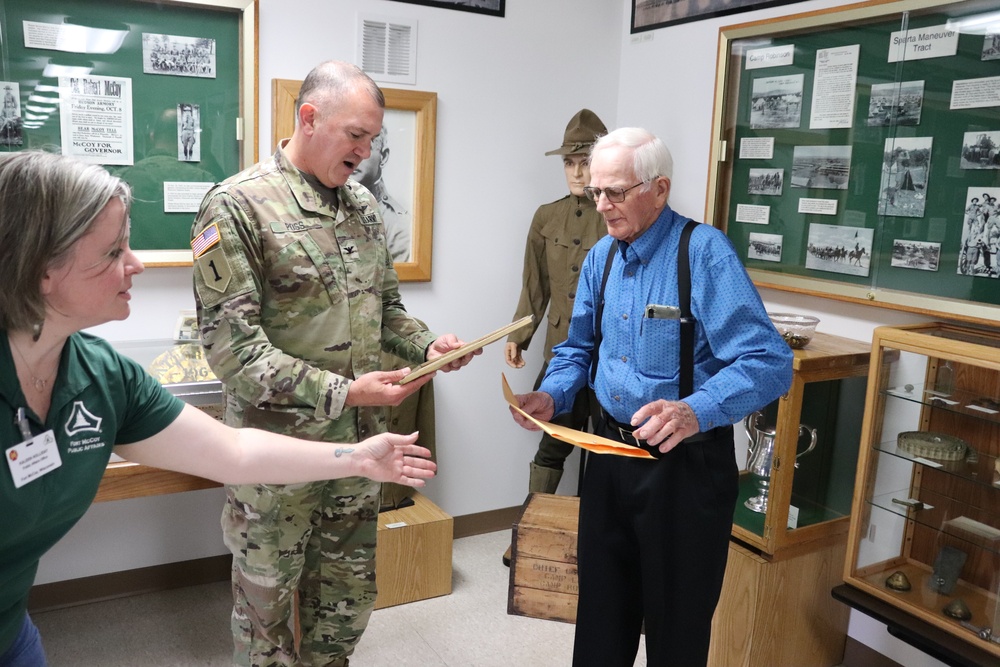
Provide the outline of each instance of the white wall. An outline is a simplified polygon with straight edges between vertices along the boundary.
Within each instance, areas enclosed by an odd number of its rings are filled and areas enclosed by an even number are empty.
[[[300,79],[319,61],[331,58],[354,60],[357,12],[418,19],[417,89],[438,93],[433,281],[403,285],[406,306],[436,330],[472,338],[509,321],[517,301],[524,239],[535,206],[563,195],[565,187],[559,161],[542,153],[558,145],[567,119],[583,105],[595,110],[609,127],[639,124],[662,136],[673,151],[676,167],[671,203],[681,213],[704,218],[718,30],[720,26],[845,4],[836,0],[817,0],[717,19],[710,19],[635,35],[629,35],[630,0],[509,0],[504,19],[380,0],[260,0],[260,142],[262,156],[270,151],[270,83],[273,78]],[[522,371],[511,371],[503,362],[499,343],[457,374],[437,378],[439,475],[425,493],[454,516],[521,504],[526,492],[527,468],[538,438],[515,427],[500,396],[499,375],[505,371],[516,392],[529,389],[541,360],[539,336]],[[216,490],[95,506],[74,531],[43,560],[39,583],[224,553],[217,529],[221,495]],[[188,269],[150,269],[135,283],[132,318],[96,330],[113,341],[164,338],[172,328],[178,310],[193,307]],[[867,341],[874,326],[920,321],[912,315],[765,289],[762,294],[769,308],[818,315],[821,331]],[[940,665],[885,634],[884,626],[853,612],[850,635],[911,667]],[[575,490],[575,457],[571,458],[562,491]]]

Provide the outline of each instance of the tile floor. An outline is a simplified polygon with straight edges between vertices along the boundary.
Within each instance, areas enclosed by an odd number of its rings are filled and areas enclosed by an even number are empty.
[[[453,555],[453,594],[376,611],[350,663],[354,667],[557,667],[570,665],[574,625],[506,614],[509,574],[500,557],[511,537],[508,530],[455,540]],[[223,667],[231,664],[229,618],[230,601],[228,583],[218,583],[138,596],[34,615],[47,651],[51,667]],[[641,644],[635,667],[646,667],[644,648]]]

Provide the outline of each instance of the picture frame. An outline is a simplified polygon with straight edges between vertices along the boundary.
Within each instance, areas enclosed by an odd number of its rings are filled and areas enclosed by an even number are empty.
[[[505,10],[506,0],[395,0],[393,1],[439,8],[482,14],[499,17],[505,17]]]
[[[631,0],[631,34],[662,28],[667,26],[754,10],[794,3],[801,0]]]
[[[990,213],[1000,197],[1000,169],[977,168],[966,159],[970,143],[988,143],[999,130],[1000,94],[980,95],[1000,85],[1000,78],[983,45],[991,26],[977,23],[996,12],[986,0],[884,0],[720,27],[705,219],[728,235],[756,286],[991,326],[1000,320],[1000,241],[1000,215],[992,223]],[[780,171],[787,177],[782,197],[776,197],[757,180]],[[781,254],[762,254],[761,235],[780,240]],[[785,83],[802,74],[803,87]]]
[[[437,96],[434,92],[382,88],[386,101],[385,127],[391,128],[389,145],[392,155],[382,173],[388,188],[400,202],[401,209],[409,214],[409,258],[403,261],[395,261],[394,266],[401,282],[426,282],[431,281]],[[272,151],[282,139],[290,137],[294,129],[296,101],[302,82],[298,80],[272,79]],[[389,222],[383,210],[387,226]]]
[[[131,0],[104,0],[100,3],[80,3],[75,0],[8,0],[0,10],[0,32],[9,49],[3,53],[5,76],[19,85],[24,118],[18,145],[0,146],[0,150],[51,149],[103,167],[129,184],[133,192],[131,246],[146,267],[191,266],[190,229],[196,207],[205,189],[257,161],[257,0],[177,0],[165,4]],[[168,68],[158,59],[155,73],[150,71],[151,43],[167,39],[187,46],[184,62]],[[88,96],[115,104],[115,117],[94,128],[86,123]],[[82,34],[115,42],[97,57],[69,37]],[[178,148],[185,130],[196,134],[200,141],[197,155]],[[196,125],[183,129],[180,116],[184,108],[199,108],[203,114]],[[87,154],[88,141],[105,148],[99,155]],[[49,70],[48,62],[58,62],[65,70]],[[110,90],[117,85],[126,93],[116,97]],[[98,143],[110,133],[114,141]]]

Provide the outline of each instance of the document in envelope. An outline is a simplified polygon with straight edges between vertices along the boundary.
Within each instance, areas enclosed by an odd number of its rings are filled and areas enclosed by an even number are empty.
[[[447,364],[468,354],[476,351],[491,343],[496,341],[523,327],[530,325],[533,320],[533,315],[529,315],[520,319],[460,347],[450,351],[433,360],[423,363],[399,381],[399,384],[405,384],[426,374],[437,370]]]
[[[638,447],[618,442],[592,434],[535,419],[519,408],[517,400],[508,383],[504,374],[502,374],[502,386],[505,399],[512,407],[555,439],[566,442],[592,452],[603,454],[610,454],[629,457],[655,459],[648,451]]]

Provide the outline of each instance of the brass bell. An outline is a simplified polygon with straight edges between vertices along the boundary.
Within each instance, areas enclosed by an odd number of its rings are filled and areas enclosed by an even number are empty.
[[[885,582],[886,587],[898,591],[907,591],[911,590],[911,585],[909,580],[903,571],[896,571],[887,578]]]
[[[943,609],[943,613],[958,620],[966,621],[972,618],[972,614],[966,603],[960,598],[956,598]]]

